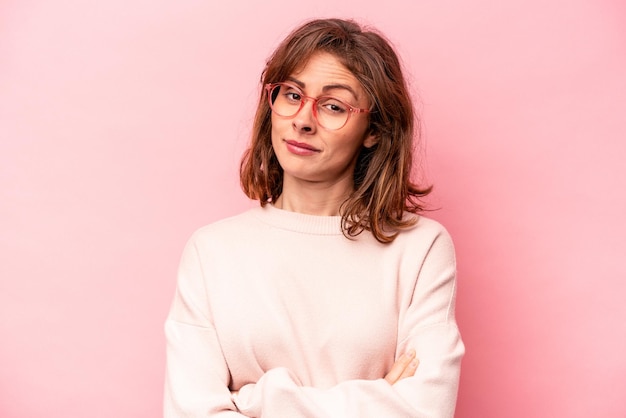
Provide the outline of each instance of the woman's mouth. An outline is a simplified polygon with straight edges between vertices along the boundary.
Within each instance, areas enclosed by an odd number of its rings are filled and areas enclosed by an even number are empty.
[[[321,151],[308,144],[299,142],[292,140],[284,140],[287,146],[287,148],[291,153],[302,156],[308,156],[316,154]]]

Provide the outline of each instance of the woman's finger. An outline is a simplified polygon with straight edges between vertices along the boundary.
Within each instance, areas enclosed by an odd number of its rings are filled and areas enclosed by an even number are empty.
[[[413,359],[405,368],[401,375],[400,376],[396,381],[409,377],[411,377],[415,374],[416,370],[419,365],[419,360],[417,359]]]
[[[384,378],[388,383],[393,384],[399,380],[405,377],[409,377],[413,375],[417,367],[417,363],[415,359],[415,351],[412,349],[400,356],[393,365],[391,369]]]

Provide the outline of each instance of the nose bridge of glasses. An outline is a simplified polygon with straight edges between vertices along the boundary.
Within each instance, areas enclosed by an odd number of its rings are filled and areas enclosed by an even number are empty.
[[[318,99],[310,96],[303,95],[302,94],[301,99],[300,107],[297,113],[302,113],[304,109],[307,105],[309,102],[311,107],[310,111],[315,118],[317,119],[318,115],[317,108],[318,103]]]

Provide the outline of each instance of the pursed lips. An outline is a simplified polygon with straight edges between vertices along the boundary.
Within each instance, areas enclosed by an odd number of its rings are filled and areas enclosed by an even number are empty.
[[[284,140],[285,143],[293,147],[294,147],[313,152],[319,152],[322,151],[306,143],[302,143],[294,140]]]

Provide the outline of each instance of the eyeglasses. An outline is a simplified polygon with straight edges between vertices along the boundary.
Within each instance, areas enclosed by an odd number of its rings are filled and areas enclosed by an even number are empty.
[[[279,116],[287,118],[295,117],[302,108],[307,100],[313,100],[313,114],[320,126],[328,130],[337,130],[344,127],[353,113],[367,113],[371,110],[355,108],[344,101],[338,98],[330,96],[322,96],[315,98],[304,95],[299,88],[289,83],[282,82],[268,84],[264,87],[267,91],[269,104],[273,112]]]

